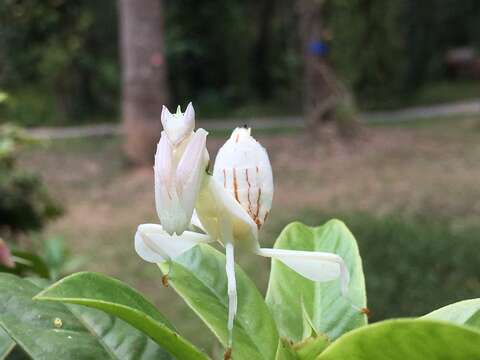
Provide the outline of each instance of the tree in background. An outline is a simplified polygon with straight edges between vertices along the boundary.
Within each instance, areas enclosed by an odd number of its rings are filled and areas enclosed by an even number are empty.
[[[135,164],[150,164],[153,160],[153,152],[160,133],[161,127],[160,123],[162,106],[167,103],[168,95],[166,75],[166,65],[163,38],[163,12],[161,0],[120,0],[121,57],[122,61],[122,89],[123,93],[122,110],[124,129],[126,135],[125,150],[128,157]]]
[[[304,83],[301,79],[304,60],[298,28],[299,13],[293,10],[300,1],[278,0],[164,0],[165,36],[165,54],[168,70],[170,106],[186,99],[193,100],[202,116],[268,116],[298,113],[303,99],[300,93]],[[121,84],[118,54],[118,1],[78,0],[1,0],[0,5],[0,90],[8,94],[8,100],[0,105],[0,122],[12,122],[25,125],[64,125],[110,121],[116,121],[120,112],[119,91]],[[321,4],[321,25],[329,47],[328,62],[342,81],[355,95],[359,108],[366,110],[405,106],[415,99],[417,89],[450,80],[444,57],[451,48],[465,47],[480,50],[480,0],[324,0]],[[457,80],[468,82],[473,80],[465,76]],[[143,2],[136,2],[141,10]]]
[[[351,135],[356,127],[355,116],[352,111],[353,105],[350,94],[335,73],[333,69],[327,61],[326,56],[328,52],[328,47],[326,43],[327,33],[323,16],[323,12],[326,1],[322,0],[298,0],[298,24],[302,46],[302,51],[304,62],[304,98],[305,114],[309,131],[314,134],[327,123],[339,120],[340,129]]]
[[[1,122],[13,122],[24,125],[43,125],[76,124],[87,121],[116,117],[120,82],[118,74],[117,17],[114,2],[91,0],[74,1],[60,0],[39,1],[33,0],[6,0],[0,2],[0,89],[8,93],[8,98],[0,108]]]

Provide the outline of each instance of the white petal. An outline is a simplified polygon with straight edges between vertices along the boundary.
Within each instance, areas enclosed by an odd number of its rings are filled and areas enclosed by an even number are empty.
[[[161,136],[155,157],[154,175],[155,181],[155,200],[157,213],[161,223],[166,231],[171,234],[175,233],[180,234],[184,231],[189,224],[190,220],[187,216],[179,200],[175,185],[175,175],[173,159],[173,148],[164,131],[163,130]]]
[[[161,225],[153,224],[143,224],[139,226],[135,235],[135,249],[138,255],[148,262],[156,263],[175,258],[199,243],[205,243],[213,241],[208,235],[187,231],[180,236],[174,235],[170,235],[165,231]]]
[[[301,275],[313,281],[324,282],[334,280],[340,277],[341,281],[341,289],[343,294],[347,293],[349,280],[349,274],[343,259],[339,256],[333,253],[310,251],[302,251],[278,249],[268,249],[262,248],[256,252],[262,256],[274,258],[280,261]]]
[[[157,213],[164,202],[165,204],[169,199],[163,199],[160,190],[165,189],[167,195],[173,185],[174,178],[173,163],[173,149],[164,131],[162,131],[155,156],[154,170],[155,192],[155,197]]]
[[[208,133],[203,129],[198,129],[190,139],[179,162],[176,172],[176,189],[187,219],[190,221],[201,184],[205,176],[207,176],[206,169],[208,165],[208,153],[206,149],[206,138]]]

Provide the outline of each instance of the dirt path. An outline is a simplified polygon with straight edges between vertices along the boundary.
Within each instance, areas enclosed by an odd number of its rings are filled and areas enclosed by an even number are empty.
[[[439,105],[416,107],[393,111],[386,111],[362,113],[360,117],[366,122],[371,123],[383,123],[413,121],[423,119],[436,117],[440,118],[454,115],[471,114],[480,114],[480,99],[475,101],[461,102]],[[65,127],[45,127],[29,129],[28,131],[32,137],[39,139],[64,139],[112,135],[116,135],[121,134],[123,128],[118,124],[98,124],[94,125]],[[252,118],[224,119],[212,119],[200,121],[201,126],[209,130],[222,130],[229,129],[244,123],[254,123],[257,129],[301,128],[305,126],[304,119],[299,116],[291,116],[287,117]]]

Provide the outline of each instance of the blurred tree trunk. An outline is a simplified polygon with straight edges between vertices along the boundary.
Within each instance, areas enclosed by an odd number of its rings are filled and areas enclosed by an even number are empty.
[[[135,164],[152,164],[155,145],[160,135],[162,105],[167,103],[168,96],[163,36],[163,12],[161,0],[119,0],[122,71],[122,112],[125,137],[125,151],[129,159]]]
[[[353,114],[353,103],[349,93],[338,78],[326,59],[323,47],[327,38],[322,20],[322,9],[326,0],[297,0],[299,29],[304,61],[304,109],[309,133],[318,134],[327,123],[334,122],[342,133],[352,135],[356,126],[356,121]],[[339,108],[342,114],[339,118]],[[348,121],[345,121],[344,117],[348,117]]]

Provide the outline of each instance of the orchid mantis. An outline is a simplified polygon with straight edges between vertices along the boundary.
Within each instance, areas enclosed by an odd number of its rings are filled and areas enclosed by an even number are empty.
[[[224,245],[226,250],[226,271],[228,283],[229,312],[228,317],[228,347],[232,346],[234,320],[237,308],[237,298],[234,265],[234,248],[240,246],[258,255],[277,259],[287,266],[308,279],[321,282],[340,279],[342,296],[347,294],[349,279],[349,274],[342,257],[332,253],[261,248],[259,242],[259,232],[266,221],[271,208],[274,190],[271,164],[267,152],[251,135],[251,129],[244,127],[235,129],[229,139],[218,151],[212,175],[208,173],[209,156],[206,147],[207,132],[203,129],[194,130],[194,109],[190,102],[184,114],[178,109],[176,114],[172,114],[164,107],[162,113],[162,122],[164,126],[155,157],[155,196],[157,213],[161,224],[143,224],[139,226],[135,236],[135,250],[145,261],[156,263],[172,260],[197,244],[218,241]],[[203,233],[187,230],[191,224],[203,230]]]

